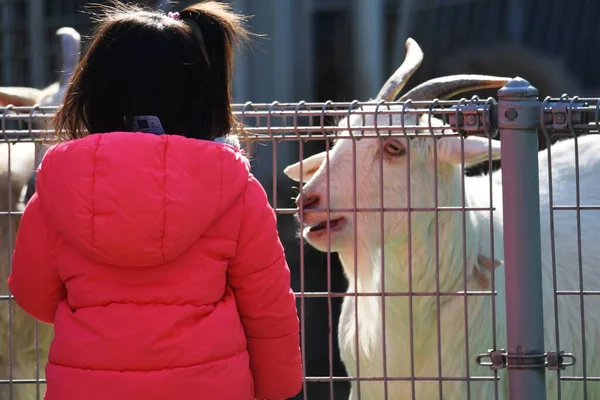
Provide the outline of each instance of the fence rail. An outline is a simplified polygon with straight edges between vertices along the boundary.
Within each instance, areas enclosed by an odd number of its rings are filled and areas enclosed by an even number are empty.
[[[292,271],[299,274],[299,288],[295,288],[301,319],[303,349],[311,344],[306,342],[308,302],[314,299],[326,299],[330,330],[334,324],[331,300],[378,298],[383,302],[406,299],[410,305],[410,337],[414,340],[412,308],[419,298],[437,297],[438,321],[441,313],[441,298],[465,298],[465,328],[467,332],[467,298],[491,298],[492,314],[496,314],[496,302],[505,307],[506,321],[505,341],[496,339],[496,332],[485,348],[465,349],[466,369],[464,377],[442,372],[441,359],[438,374],[416,374],[413,368],[408,376],[390,376],[384,367],[383,376],[363,376],[349,372],[347,376],[333,376],[333,332],[329,337],[329,376],[305,374],[304,398],[309,398],[309,384],[329,384],[334,399],[334,385],[343,382],[354,382],[354,389],[379,381],[384,383],[386,395],[397,399],[393,383],[409,383],[407,398],[418,399],[418,383],[433,382],[439,384],[440,399],[446,384],[461,382],[467,385],[462,397],[450,394],[448,398],[475,398],[476,385],[486,381],[496,385],[493,393],[501,399],[500,371],[506,370],[508,375],[508,393],[511,400],[546,400],[548,390],[561,399],[561,385],[580,382],[583,386],[565,389],[569,395],[576,393],[584,399],[593,399],[600,373],[590,359],[596,354],[586,354],[586,333],[593,332],[590,341],[600,339],[600,327],[585,328],[584,298],[600,298],[600,287],[585,287],[584,266],[598,261],[593,253],[586,261],[582,247],[582,216],[600,211],[600,204],[589,204],[581,197],[578,136],[600,133],[600,98],[581,98],[574,96],[538,99],[537,90],[524,80],[516,77],[498,92],[498,99],[476,97],[454,101],[354,102],[243,103],[233,105],[235,115],[243,123],[245,135],[254,140],[273,144],[273,207],[280,218],[289,218],[288,230],[296,231],[297,227],[290,219],[297,214],[302,228],[302,219],[309,212],[344,213],[356,219],[358,215],[379,215],[410,212],[409,222],[420,214],[435,214],[435,231],[438,236],[440,216],[461,213],[465,225],[468,213],[487,214],[491,221],[488,231],[491,251],[494,259],[494,240],[503,240],[504,270],[502,282],[497,283],[493,273],[490,290],[474,290],[466,285],[451,290],[441,289],[439,241],[436,235],[436,285],[430,291],[410,286],[402,290],[392,286],[386,290],[360,290],[336,291],[331,289],[331,242],[327,250],[327,290],[307,288],[305,284],[305,240],[301,238],[286,242],[286,252],[298,252],[299,265],[290,257]],[[277,164],[277,145],[293,142],[301,144],[298,149],[299,159],[306,158],[304,143],[325,144],[325,150],[337,146],[329,142],[348,141],[354,142],[352,156],[356,158],[356,143],[363,139],[468,137],[479,136],[501,141],[502,204],[492,202],[492,173],[489,177],[490,206],[466,205],[464,176],[462,180],[462,203],[457,205],[437,204],[432,205],[410,204],[397,206],[392,204],[358,204],[356,192],[348,188],[347,196],[354,197],[352,206],[335,207],[330,204],[306,210],[301,200],[298,206],[278,199],[283,186],[277,173],[284,168]],[[8,107],[0,109],[1,126],[0,141],[12,143],[44,140],[53,136],[53,130],[42,127],[54,116],[55,107]],[[542,165],[538,145],[540,134],[550,141],[554,138],[573,138],[575,149],[575,204],[568,204],[553,198],[552,146],[547,151],[547,165]],[[557,244],[554,235],[556,231],[576,237],[572,273],[578,275],[576,287],[560,287],[560,267],[556,262]],[[581,345],[574,347],[577,340],[562,343],[559,339],[559,299],[576,299],[580,309],[577,330],[582,336]],[[0,400],[3,385],[15,386],[44,383],[44,379],[0,375]],[[571,212],[576,221],[574,228],[556,228],[555,213]],[[548,316],[552,316],[554,331],[550,346],[544,335]],[[543,167],[548,168],[548,192],[540,190],[540,174]],[[494,226],[494,215],[500,212],[504,237],[498,238]],[[543,279],[552,281],[553,305],[543,290]],[[544,277],[547,254],[542,252],[542,247],[551,253],[551,277]],[[542,213],[549,213],[549,232],[541,231]],[[20,214],[19,210],[0,210],[0,218]],[[11,299],[10,293],[0,293],[0,306]],[[467,233],[463,232],[452,240],[466,242]],[[554,374],[558,381],[547,387],[547,377]],[[438,345],[441,350],[441,326],[437,323]],[[409,255],[409,279],[412,283],[413,266]],[[356,181],[356,163],[354,169],[346,171]],[[417,123],[415,116],[424,116],[425,123]],[[571,368],[578,368],[578,375],[568,375]],[[387,285],[388,280],[382,271],[381,281]],[[9,240],[0,244],[8,248],[13,242]],[[411,354],[409,358],[413,364],[418,355]],[[307,182],[299,182],[301,193]],[[440,120],[439,125],[431,124],[434,118]],[[590,321],[598,320],[588,313]],[[493,316],[493,327],[499,322]],[[355,249],[354,264],[358,263]],[[354,223],[355,240],[358,233]]]
[[[353,116],[365,116],[369,115],[390,116],[426,115],[444,119],[445,124],[435,128],[452,129],[456,134],[471,135],[490,135],[494,138],[498,128],[498,102],[493,98],[483,100],[475,96],[471,99],[447,101],[369,102],[337,102],[313,103],[309,102],[287,103],[255,103],[233,104],[234,115],[246,125],[245,131],[248,136],[255,140],[297,141],[301,139],[342,139],[366,136],[365,132],[380,136],[388,136],[397,137],[407,135],[406,131],[425,128],[414,124],[405,124],[401,130],[397,124],[379,125],[366,123],[360,127],[336,126],[327,121],[333,118],[341,119]],[[542,101],[536,102],[539,112],[538,128],[550,135],[574,135],[600,132],[600,98],[581,98],[564,95],[559,98],[548,97]],[[0,123],[4,125],[9,121],[18,121],[23,123],[46,122],[54,117],[55,107],[10,107],[0,107]],[[52,129],[42,129],[4,128],[2,132],[2,139],[10,141],[33,139],[39,140],[41,136],[54,134]],[[349,131],[360,131],[360,135],[340,136],[339,132]],[[420,132],[420,136],[448,135],[448,133],[434,133]],[[298,123],[304,118],[316,119],[309,124]],[[375,110],[363,110],[365,106],[374,106]]]

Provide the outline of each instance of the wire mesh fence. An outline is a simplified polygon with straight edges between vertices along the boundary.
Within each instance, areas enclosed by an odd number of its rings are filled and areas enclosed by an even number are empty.
[[[600,190],[596,182],[600,166],[600,100],[565,96],[538,100],[536,90],[517,78],[500,91],[499,100],[474,98],[457,101],[357,102],[237,104],[233,108],[253,144],[248,154],[254,166],[269,162],[273,174],[261,178],[279,219],[278,227],[292,274],[292,285],[298,300],[305,382],[299,399],[463,399],[592,399],[600,397],[600,369],[594,353],[600,336],[600,319],[595,316],[600,300],[600,273],[595,235],[600,227]],[[53,327],[33,322],[12,300],[5,283],[10,270],[12,246],[24,204],[27,183],[53,131],[41,122],[53,115],[54,108],[2,108],[0,211],[0,347],[0,395],[0,399],[42,399],[45,382],[44,370]],[[466,176],[465,169],[500,158],[502,170],[479,176]],[[538,134],[555,144],[538,153]]]

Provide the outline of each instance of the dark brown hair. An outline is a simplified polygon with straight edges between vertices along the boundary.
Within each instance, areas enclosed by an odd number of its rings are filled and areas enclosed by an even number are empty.
[[[99,24],[91,36],[88,47],[70,81],[61,107],[56,113],[54,125],[59,138],[68,140],[83,137],[89,134],[131,130],[127,123],[132,116],[153,115],[158,117],[167,133],[208,140],[231,133],[238,128],[231,107],[231,92],[234,46],[249,35],[243,25],[245,17],[232,12],[228,5],[214,1],[205,1],[188,7],[179,13],[179,19],[172,18],[161,12],[114,1],[110,6],[98,6],[101,12],[93,15]]]

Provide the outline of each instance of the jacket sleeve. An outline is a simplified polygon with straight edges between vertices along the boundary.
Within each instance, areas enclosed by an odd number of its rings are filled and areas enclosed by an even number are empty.
[[[59,302],[66,297],[66,290],[64,284],[60,278],[52,259],[51,251],[56,241],[56,234],[53,234],[40,205],[37,193],[35,193],[25,208],[17,233],[12,261],[12,270],[8,280],[9,288],[19,306],[30,315],[43,322],[53,324],[55,319],[55,315]]]
[[[302,385],[302,365],[299,341],[299,324],[295,298],[290,286],[290,272],[286,262],[283,247],[279,239],[276,224],[276,218],[263,188],[255,178],[251,177],[247,188],[236,256],[229,265],[228,274],[229,284],[233,291],[246,335],[251,368],[255,387],[255,398],[260,399],[283,399],[293,397],[300,392]]]

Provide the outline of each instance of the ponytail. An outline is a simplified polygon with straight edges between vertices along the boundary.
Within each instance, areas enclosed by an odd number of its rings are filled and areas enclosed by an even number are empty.
[[[199,45],[208,69],[211,75],[219,87],[214,95],[219,97],[215,101],[223,105],[220,110],[215,111],[214,119],[219,126],[228,127],[227,132],[219,132],[219,136],[234,133],[241,128],[241,124],[236,120],[231,109],[232,97],[232,92],[234,48],[244,42],[249,40],[249,34],[244,25],[247,17],[232,12],[228,4],[211,1],[208,1],[192,5],[177,13],[178,19],[190,27]]]

